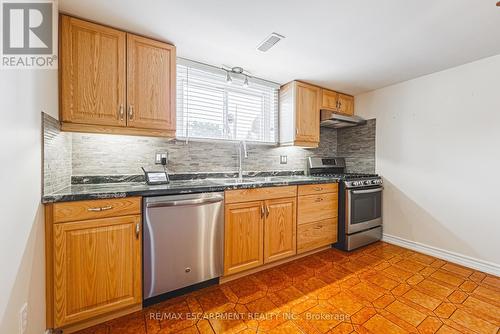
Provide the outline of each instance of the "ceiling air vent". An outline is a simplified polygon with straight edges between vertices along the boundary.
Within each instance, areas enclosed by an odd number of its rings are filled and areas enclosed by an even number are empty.
[[[268,36],[265,40],[258,45],[257,50],[264,52],[268,51],[268,50],[276,44],[282,39],[285,38],[285,37],[279,34],[273,32],[272,34]]]

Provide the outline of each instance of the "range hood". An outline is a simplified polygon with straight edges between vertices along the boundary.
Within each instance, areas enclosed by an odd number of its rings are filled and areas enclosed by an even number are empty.
[[[349,127],[366,124],[366,120],[360,117],[356,116],[349,116],[345,115],[337,114],[329,110],[321,110],[320,119],[321,120],[320,124],[322,127],[337,128],[342,128]]]

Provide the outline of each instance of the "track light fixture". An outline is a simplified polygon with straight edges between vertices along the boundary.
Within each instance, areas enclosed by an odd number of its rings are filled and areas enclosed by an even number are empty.
[[[230,84],[234,81],[231,75],[232,74],[240,75],[245,77],[242,86],[246,88],[249,87],[249,78],[251,78],[251,74],[247,71],[245,70],[241,67],[231,67],[224,65],[223,64],[222,69],[227,72],[226,73],[226,83]]]

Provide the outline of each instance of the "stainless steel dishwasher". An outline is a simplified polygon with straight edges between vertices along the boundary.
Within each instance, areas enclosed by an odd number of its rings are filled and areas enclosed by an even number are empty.
[[[155,197],[145,197],[143,204],[144,208],[143,251],[143,300],[219,277],[223,274],[224,199],[224,193],[203,193],[199,194],[178,195]]]

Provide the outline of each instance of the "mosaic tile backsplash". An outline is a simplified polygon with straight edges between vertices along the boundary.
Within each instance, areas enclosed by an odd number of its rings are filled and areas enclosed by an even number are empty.
[[[70,176],[117,175],[142,174],[141,166],[150,171],[160,168],[154,164],[155,152],[168,152],[168,170],[172,173],[207,172],[233,172],[238,170],[238,143],[233,143],[168,140],[161,138],[59,132],[58,121],[44,114],[44,150],[44,165],[45,195],[70,184]],[[248,144],[248,158],[243,160],[243,170],[247,172],[252,171],[291,171],[304,170],[308,156],[346,156],[349,169],[360,172],[375,172],[375,120],[370,120],[365,126],[340,130],[321,128],[320,145],[317,149],[308,149],[296,147],[282,147]],[[280,164],[280,155],[287,155],[287,164]]]

